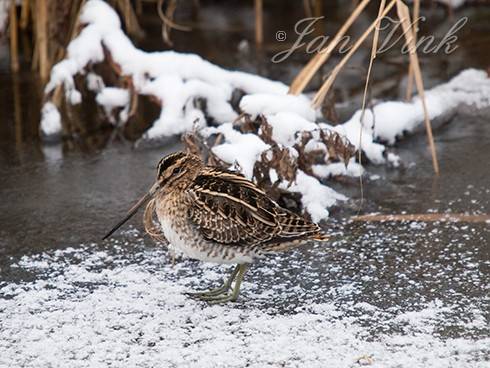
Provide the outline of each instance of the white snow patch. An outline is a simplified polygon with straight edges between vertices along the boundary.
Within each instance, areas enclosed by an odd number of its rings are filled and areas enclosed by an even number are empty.
[[[347,137],[348,140],[359,149],[359,142],[363,151],[370,160],[375,163],[380,164],[385,162],[383,155],[385,148],[383,145],[374,142],[374,137],[373,133],[374,127],[374,121],[373,116],[370,110],[365,111],[364,120],[362,126],[360,120],[362,112],[359,110],[354,114],[350,120],[343,124],[335,126],[333,129],[339,133]]]
[[[87,80],[87,88],[91,91],[99,93],[105,86],[105,84],[102,78],[98,75],[92,72],[91,72],[87,74],[86,82]]]
[[[322,184],[315,178],[307,174],[300,170],[298,170],[296,180],[288,189],[289,191],[302,193],[302,202],[305,209],[311,215],[313,222],[318,222],[328,217],[328,212],[327,208],[335,204],[336,201],[343,201],[347,200],[347,197]],[[280,186],[286,188],[288,184],[284,183]]]
[[[391,152],[390,151],[387,155],[387,160],[395,167],[399,167],[400,163],[400,157],[397,155]]]
[[[415,311],[397,313],[393,319],[404,326],[403,332],[380,332],[374,335],[361,318],[349,316],[353,307],[367,314],[376,314],[380,325],[390,319],[385,311],[367,303],[346,304],[332,302],[305,304],[297,308],[295,313],[282,314],[254,305],[246,291],[242,294],[240,303],[212,306],[192,300],[184,294],[197,279],[194,275],[196,265],[190,262],[177,264],[174,268],[165,263],[169,261],[163,252],[146,250],[142,261],[137,264],[117,259],[93,247],[88,249],[69,249],[51,254],[23,258],[15,267],[41,271],[50,276],[43,280],[4,284],[0,289],[0,351],[0,366],[11,367],[158,367],[263,367],[267,366],[304,367],[354,367],[360,359],[372,361],[372,367],[429,367],[440,368],[450,366],[480,368],[488,366],[484,358],[490,344],[490,338],[440,338],[432,331],[436,325],[444,324],[444,313],[451,308],[433,301]],[[217,273],[205,267],[200,282],[217,281]],[[246,282],[244,288],[252,286]]]
[[[311,121],[315,121],[316,113],[312,107],[311,100],[303,95],[283,95],[260,93],[262,94],[251,94],[243,97],[240,103],[241,110],[251,115],[254,120],[259,114],[270,115],[280,113],[291,112]]]
[[[302,116],[294,112],[279,112],[271,115],[267,115],[267,121],[272,128],[272,137],[274,141],[285,146],[293,146],[296,141],[296,134],[302,131],[313,131],[319,129],[319,125],[306,119]]]
[[[0,37],[5,31],[8,20],[11,1],[0,1]]]
[[[50,102],[46,102],[43,107],[41,114],[41,130],[44,134],[49,135],[55,134],[61,131],[61,116],[58,110],[54,104]]]
[[[312,168],[315,175],[324,178],[328,178],[334,176],[341,176],[339,175],[357,177],[361,176],[364,171],[363,167],[357,163],[352,158],[346,167],[344,163],[333,163],[326,165],[313,165]]]
[[[473,107],[477,110],[490,106],[490,79],[485,71],[473,69],[468,69],[463,71],[452,79],[447,83],[437,86],[426,92],[426,103],[428,110],[429,118],[433,119],[443,114],[449,114],[454,112],[463,105]],[[424,117],[421,99],[416,97],[410,102],[385,102],[377,105],[373,108],[375,117],[374,136],[383,140],[391,144],[395,143],[396,138],[404,132],[411,132],[424,121]]]
[[[112,87],[103,87],[96,97],[96,100],[99,104],[104,106],[111,110],[116,107],[122,107],[126,106],[129,102],[129,92],[124,89]]]
[[[261,140],[257,135],[251,134],[243,134],[234,129],[231,123],[224,124],[217,128],[209,128],[205,129],[205,134],[222,133],[227,141],[228,142],[211,148],[213,152],[221,159],[231,165],[237,162],[241,168],[244,176],[250,179],[253,177],[253,170],[255,163],[259,158],[262,152],[271,147]]]

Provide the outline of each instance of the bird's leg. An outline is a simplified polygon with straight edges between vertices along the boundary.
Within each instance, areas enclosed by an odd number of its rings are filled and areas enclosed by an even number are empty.
[[[202,298],[212,304],[224,303],[230,301],[236,301],[238,297],[240,291],[240,287],[243,280],[244,275],[248,268],[248,264],[242,264],[237,266],[238,269],[238,273],[235,279],[235,285],[231,293],[226,295],[221,295],[223,294]]]
[[[220,287],[203,292],[188,293],[188,295],[201,299],[204,299],[208,297],[213,297],[227,292],[230,288],[234,279],[235,279],[240,269],[240,265],[237,265],[232,272],[228,279],[225,281],[223,283]]]

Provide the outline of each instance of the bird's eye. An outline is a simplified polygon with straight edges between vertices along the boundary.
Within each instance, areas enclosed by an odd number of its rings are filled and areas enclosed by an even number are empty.
[[[173,169],[173,173],[174,175],[178,174],[182,171],[180,167],[176,167]]]

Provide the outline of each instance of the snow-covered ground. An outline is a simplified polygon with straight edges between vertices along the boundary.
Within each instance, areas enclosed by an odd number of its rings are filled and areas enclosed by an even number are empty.
[[[476,233],[464,225],[450,224],[444,227],[416,223],[375,226],[366,225],[361,236],[342,235],[326,249],[322,246],[305,247],[290,253],[267,259],[254,266],[246,278],[239,301],[234,304],[210,306],[185,296],[186,291],[214,286],[228,269],[224,267],[184,260],[172,265],[166,250],[146,244],[137,231],[130,230],[107,246],[93,244],[25,256],[12,262],[9,273],[18,279],[0,282],[0,367],[320,367],[354,367],[364,365],[375,367],[488,367],[490,340],[488,333],[488,298],[483,291],[488,285],[481,260],[477,256],[479,249],[465,250],[463,243],[482,244]],[[392,225],[407,236],[394,235]],[[440,241],[443,233],[449,234],[450,241]]]

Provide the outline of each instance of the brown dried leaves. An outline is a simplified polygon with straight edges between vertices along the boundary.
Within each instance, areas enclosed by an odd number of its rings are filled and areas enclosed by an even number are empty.
[[[355,147],[344,137],[332,130],[319,128],[313,131],[298,131],[296,142],[293,147],[286,147],[276,142],[273,137],[273,127],[268,123],[266,118],[261,115],[254,120],[247,114],[241,114],[234,124],[234,128],[244,134],[250,133],[258,135],[265,143],[270,145],[269,149],[263,152],[255,164],[253,172],[254,178],[259,187],[265,190],[277,201],[287,193],[283,186],[279,188],[279,183],[294,183],[299,169],[310,175],[315,175],[312,169],[313,165],[329,164],[336,162],[343,162],[346,166],[356,152]],[[197,131],[184,135],[183,141],[189,151],[202,157],[209,165],[228,166],[212,152],[212,148],[222,143],[224,138],[222,134],[216,134],[206,138]]]

